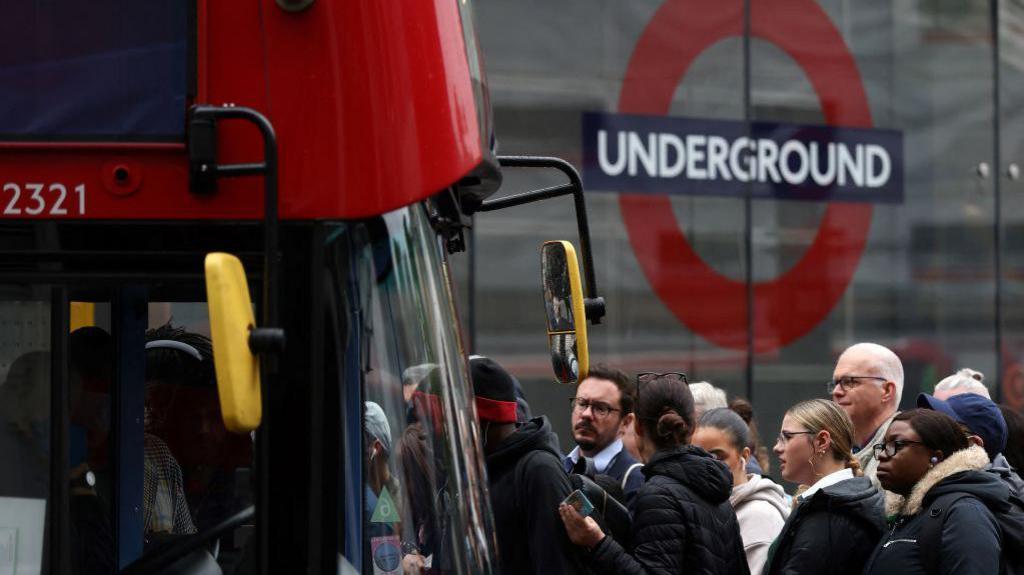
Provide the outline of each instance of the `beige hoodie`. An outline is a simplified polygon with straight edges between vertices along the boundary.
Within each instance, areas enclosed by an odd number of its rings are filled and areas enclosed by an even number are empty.
[[[770,480],[755,474],[750,474],[747,482],[733,488],[730,498],[730,502],[736,513],[740,529],[750,573],[754,574],[761,573],[767,558],[770,545],[782,530],[790,510],[782,487]]]

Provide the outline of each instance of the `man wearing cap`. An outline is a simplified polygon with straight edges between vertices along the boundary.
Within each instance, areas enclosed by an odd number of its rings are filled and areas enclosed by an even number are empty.
[[[916,398],[918,407],[940,411],[953,418],[961,425],[970,436],[971,442],[984,448],[991,462],[984,470],[999,476],[1008,486],[1012,494],[1019,498],[1024,497],[1024,481],[1001,454],[1006,445],[1008,433],[1006,422],[997,405],[989,399],[974,393],[964,393],[952,396],[945,400],[923,393]]]
[[[558,514],[558,506],[572,491],[567,476],[562,468],[556,438],[546,417],[541,416],[517,425],[515,383],[510,375],[493,360],[480,356],[472,356],[469,362],[487,470],[498,545],[500,572],[507,575],[527,573],[546,574],[580,573],[582,568],[575,546],[571,545]]]

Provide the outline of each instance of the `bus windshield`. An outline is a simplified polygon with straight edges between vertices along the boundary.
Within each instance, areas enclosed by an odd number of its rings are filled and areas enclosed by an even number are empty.
[[[349,399],[344,411],[352,448],[346,457],[350,470],[362,468],[359,474],[350,471],[347,502],[361,501],[359,505],[346,504],[345,560],[362,573],[419,572],[441,573],[490,572],[491,522],[477,432],[473,418],[471,395],[442,245],[427,220],[423,206],[417,205],[359,223],[339,225],[328,237],[335,293],[345,293],[349,305],[337,307],[357,310],[339,321],[348,323],[343,386],[358,378],[361,395],[341,393]]]

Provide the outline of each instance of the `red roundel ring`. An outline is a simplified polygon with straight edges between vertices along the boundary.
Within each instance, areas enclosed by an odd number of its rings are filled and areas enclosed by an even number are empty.
[[[719,346],[745,350],[747,345],[747,299],[745,283],[723,276],[705,263],[688,242],[677,221],[668,196],[620,194],[620,206],[632,247],[655,293],[688,328]],[[870,230],[872,210],[871,204],[829,203],[813,242],[798,263],[778,278],[754,284],[754,352],[772,352],[807,334],[833,310],[855,273]],[[705,48],[728,37],[742,36],[743,0],[719,0],[712,11],[707,3],[696,0],[669,0],[656,11],[641,37],[630,60],[623,83],[618,110],[625,114],[667,115],[675,91],[690,65]],[[753,5],[750,17],[751,35],[774,44],[795,60],[807,75],[819,99],[828,125],[866,128],[872,125],[870,110],[857,65],[838,30],[814,0],[760,0]]]

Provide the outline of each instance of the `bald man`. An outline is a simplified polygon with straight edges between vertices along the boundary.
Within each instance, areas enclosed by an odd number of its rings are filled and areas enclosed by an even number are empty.
[[[904,377],[902,363],[896,354],[886,347],[872,343],[858,343],[846,349],[839,357],[829,386],[833,399],[849,416],[854,426],[856,445],[854,452],[865,475],[877,484],[876,473],[878,462],[874,458],[872,446],[882,441],[890,424],[897,413],[903,389]]]

